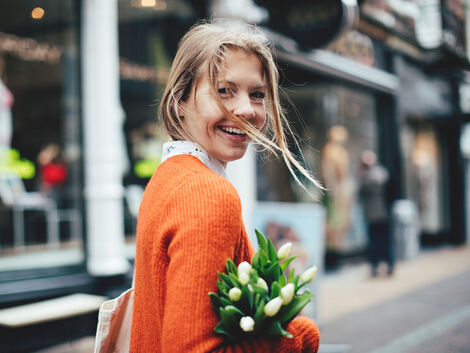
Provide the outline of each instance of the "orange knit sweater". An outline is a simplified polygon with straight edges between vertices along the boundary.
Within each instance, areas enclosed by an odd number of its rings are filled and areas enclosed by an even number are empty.
[[[235,345],[227,346],[213,330],[219,319],[213,311],[207,292],[216,292],[217,271],[224,271],[226,258],[232,258],[236,264],[250,260],[254,252],[243,225],[241,214],[241,205],[237,192],[229,182],[209,169],[196,158],[189,155],[179,155],[168,159],[159,167],[147,186],[142,202],[138,219],[134,310],[133,315],[130,352],[148,353],[157,352],[317,352],[319,343],[319,330],[313,322],[305,318],[298,318],[292,321],[287,329],[295,336],[291,339],[285,338],[262,337],[244,340]]]

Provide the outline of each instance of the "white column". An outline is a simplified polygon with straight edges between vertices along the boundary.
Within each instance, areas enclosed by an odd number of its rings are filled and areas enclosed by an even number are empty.
[[[240,196],[242,207],[242,214],[245,226],[248,234],[251,239],[256,239],[254,233],[254,229],[252,228],[251,217],[253,210],[256,205],[257,198],[256,179],[256,153],[254,150],[253,146],[250,145],[244,157],[240,160],[228,163],[227,172],[228,179],[236,188]]]
[[[465,219],[466,225],[466,243],[470,245],[470,123],[463,125],[461,137],[460,144],[462,155],[464,159],[464,167],[465,179],[466,179],[464,183],[465,187],[465,209],[466,215]]]
[[[119,68],[117,0],[83,0],[82,37],[82,78],[84,158],[86,214],[87,220],[87,269],[92,276],[109,276],[125,273],[130,267],[125,255],[124,242],[123,197],[121,149],[120,143],[121,125],[119,91]]]

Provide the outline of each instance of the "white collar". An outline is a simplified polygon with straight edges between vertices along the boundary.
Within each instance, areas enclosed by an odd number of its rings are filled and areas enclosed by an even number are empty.
[[[199,159],[199,160],[211,170],[225,178],[226,178],[226,173],[224,165],[219,161],[209,156],[203,148],[197,144],[191,141],[172,141],[163,144],[163,151],[161,159],[161,164],[167,159],[174,156],[187,154],[192,155]]]

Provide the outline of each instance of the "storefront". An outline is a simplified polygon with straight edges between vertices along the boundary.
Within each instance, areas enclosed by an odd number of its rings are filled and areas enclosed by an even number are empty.
[[[367,245],[365,223],[359,198],[359,162],[361,153],[365,150],[375,151],[382,162],[391,172],[390,199],[398,199],[401,194],[401,162],[395,116],[395,98],[399,88],[398,77],[379,68],[384,66],[381,57],[383,48],[368,37],[356,31],[352,31],[337,40],[325,50],[316,50],[308,52],[290,51],[278,47],[276,52],[283,75],[283,88],[288,98],[285,102],[288,109],[288,115],[300,142],[298,155],[302,154],[309,168],[327,189],[324,193],[313,187],[308,190],[327,208],[326,235],[326,267],[335,266],[339,257],[355,255],[363,252]],[[258,161],[258,197],[260,201],[273,201],[311,203],[315,201],[303,190],[297,186],[282,163],[275,159],[261,157]]]
[[[79,67],[79,7],[76,1],[68,0],[59,2],[32,2],[28,1],[2,2],[0,6],[0,74],[1,79],[0,100],[0,124],[1,128],[0,167],[0,276],[8,271],[80,265],[84,260],[82,225],[83,221],[81,186],[82,173],[81,158]]]
[[[127,274],[133,259],[137,210],[143,188],[159,162],[162,144],[168,138],[156,125],[158,102],[179,38],[196,20],[197,10],[188,1],[116,1],[116,18],[112,20],[112,11],[101,12],[98,3],[74,0],[60,1],[25,1],[0,3],[0,132],[0,283],[5,284],[0,292],[0,307],[78,291],[94,291],[97,284],[93,276]],[[89,51],[90,38],[107,40],[116,35],[116,66],[119,76],[105,81],[108,86],[99,86],[100,75],[114,66],[113,51],[104,46]],[[95,88],[103,91],[95,93],[105,101],[111,92],[117,92],[117,97],[107,101],[110,114],[95,115],[97,104],[89,95]],[[93,225],[100,201],[114,218],[98,231]],[[110,270],[98,263],[103,272],[94,272],[90,259],[97,258],[112,264],[115,253],[121,264]],[[105,168],[107,178],[111,169],[114,186],[104,178],[96,180],[97,165]],[[109,249],[116,242],[116,250],[94,254],[95,245],[104,246]],[[44,278],[43,284],[23,281]],[[99,57],[89,66],[90,53]],[[92,136],[104,143],[98,149]],[[110,154],[106,144],[115,146]],[[115,234],[113,240],[102,232]],[[105,160],[111,156],[116,163]],[[90,116],[95,123],[89,125]],[[107,203],[111,197],[113,204]]]
[[[465,242],[465,210],[468,206],[464,199],[465,190],[463,161],[460,143],[464,120],[462,114],[459,87],[465,84],[465,70],[468,70],[468,57],[466,51],[465,26],[466,20],[464,2],[457,0],[439,1],[431,1],[426,4],[410,4],[408,8],[397,9],[392,2],[383,3],[379,1],[369,0],[362,5],[363,20],[359,27],[365,33],[381,41],[394,52],[392,62],[393,70],[400,80],[401,86],[397,102],[397,118],[400,128],[400,147],[403,152],[404,162],[404,171],[405,197],[412,200],[418,208],[422,244],[449,243],[460,244]]]

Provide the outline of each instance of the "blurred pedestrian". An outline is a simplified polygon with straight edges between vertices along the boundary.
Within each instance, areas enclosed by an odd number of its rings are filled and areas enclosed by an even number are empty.
[[[64,194],[64,187],[66,183],[68,174],[66,161],[62,151],[59,145],[55,143],[49,143],[43,148],[41,150],[37,158],[39,166],[40,182],[40,190],[45,193],[56,201],[59,206],[63,202]]]
[[[368,235],[368,256],[372,269],[372,276],[378,275],[378,266],[383,260],[388,266],[388,274],[392,276],[394,268],[393,241],[390,228],[389,215],[389,208],[387,202],[386,191],[389,178],[389,174],[385,167],[379,164],[375,152],[368,150],[364,150],[361,155],[359,175],[360,175],[360,188],[359,193],[367,225]]]
[[[160,107],[160,116],[172,140],[163,146],[162,162],[148,184],[142,202],[138,219],[135,282],[135,293],[130,352],[159,352],[163,351],[184,352],[317,352],[319,344],[319,330],[311,320],[304,318],[294,319],[287,328],[294,338],[253,337],[228,345],[213,331],[218,321],[207,294],[216,291],[217,271],[223,271],[228,257],[236,262],[250,261],[254,251],[242,222],[240,199],[233,185],[224,178],[226,163],[242,158],[251,140],[281,153],[289,167],[297,167],[313,184],[318,184],[299,164],[288,149],[283,129],[285,118],[279,103],[277,70],[268,46],[255,28],[249,26],[237,29],[220,27],[214,24],[202,24],[192,28],[180,41]],[[274,126],[272,141],[264,133]]]

